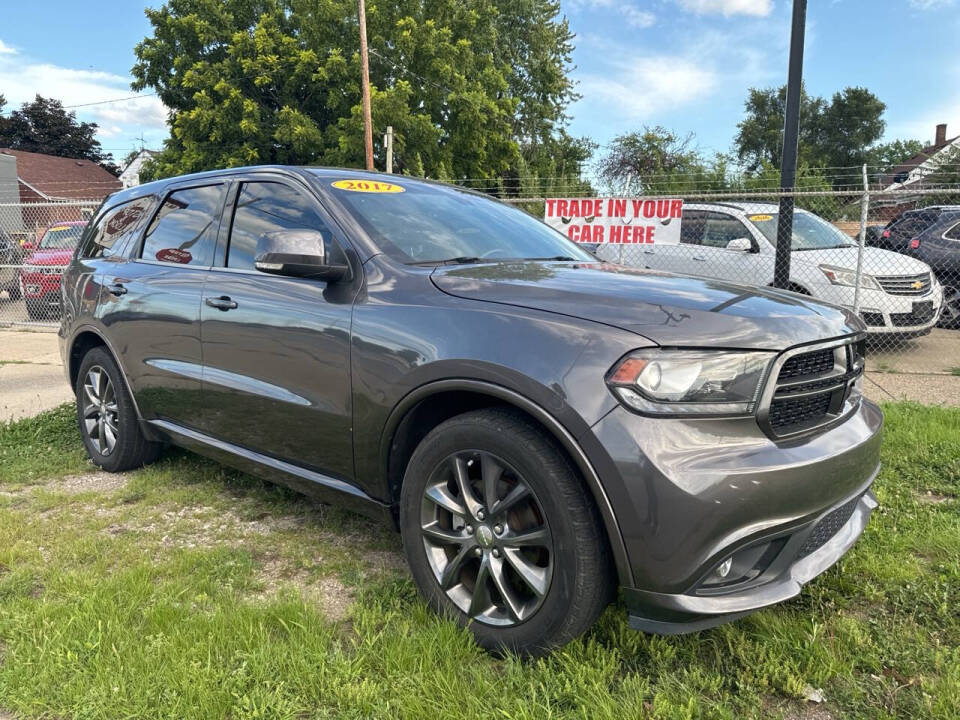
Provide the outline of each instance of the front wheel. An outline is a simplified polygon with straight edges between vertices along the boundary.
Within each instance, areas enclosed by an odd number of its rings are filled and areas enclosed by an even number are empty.
[[[960,285],[956,286],[943,286],[943,309],[938,324],[940,327],[952,329],[960,328]]]
[[[595,505],[577,472],[556,444],[525,416],[507,409],[487,409],[456,416],[433,429],[415,450],[405,473],[401,498],[401,533],[413,577],[425,599],[435,610],[470,628],[480,646],[492,651],[506,650],[526,655],[538,655],[573,639],[589,628],[612,598],[610,554]]]

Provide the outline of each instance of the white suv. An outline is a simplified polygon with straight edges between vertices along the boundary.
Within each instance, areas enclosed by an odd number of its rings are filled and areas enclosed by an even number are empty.
[[[777,204],[726,203],[684,203],[680,245],[623,246],[623,258],[618,246],[600,246],[597,253],[602,259],[682,274],[703,276],[756,285],[771,285],[773,281],[778,212]],[[860,314],[872,334],[925,334],[936,324],[942,305],[942,290],[928,265],[911,257],[867,246],[863,252],[860,298]],[[797,209],[794,216],[790,279],[791,289],[837,305],[853,307],[858,247],[852,239],[829,222],[806,210]]]

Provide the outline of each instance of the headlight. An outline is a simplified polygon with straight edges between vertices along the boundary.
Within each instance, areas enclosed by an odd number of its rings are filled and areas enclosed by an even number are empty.
[[[835,285],[854,287],[856,286],[856,272],[852,270],[834,267],[827,265],[820,265],[819,268],[831,283]],[[873,276],[861,272],[860,281],[860,287],[873,290],[882,290]]]
[[[768,368],[775,354],[770,352],[748,352],[681,350],[641,350],[626,356],[607,375],[608,384],[623,403],[635,410],[653,414],[715,415],[750,414],[754,412]]]

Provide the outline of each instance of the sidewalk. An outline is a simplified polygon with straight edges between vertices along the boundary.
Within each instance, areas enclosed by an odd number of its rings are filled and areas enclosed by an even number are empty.
[[[63,374],[56,333],[50,332],[32,332],[9,330],[0,330],[0,423],[30,416],[73,400],[73,394]]]

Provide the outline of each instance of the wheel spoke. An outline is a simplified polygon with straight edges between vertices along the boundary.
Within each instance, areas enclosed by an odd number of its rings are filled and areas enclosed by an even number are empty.
[[[467,511],[463,504],[459,502],[457,498],[453,497],[443,484],[436,484],[427,488],[425,492],[425,497],[438,506],[454,514],[462,517],[466,516]]]
[[[464,543],[470,538],[461,531],[445,529],[435,522],[422,526],[422,531],[424,535],[441,544],[455,544],[459,545]]]
[[[503,558],[490,558],[490,576],[495,586],[502,597],[510,614],[515,621],[519,621],[523,619],[523,605],[510,585],[504,573],[503,562]]]
[[[464,545],[454,558],[448,562],[443,569],[439,579],[439,583],[442,589],[446,591],[453,587],[459,578],[460,572],[464,564],[472,554],[473,548],[468,545]]]
[[[106,442],[106,455],[113,450],[116,444],[116,433],[106,421],[104,423],[104,435]]]
[[[471,600],[468,611],[468,615],[475,617],[488,609],[492,604],[487,583],[490,568],[489,563],[489,556],[485,556],[481,562],[477,575]]]
[[[532,563],[519,551],[513,548],[505,548],[504,553],[508,562],[524,582],[538,597],[542,597],[546,591],[549,577],[548,568],[542,568]]]
[[[98,418],[97,431],[99,444],[98,449],[102,454],[105,447],[105,423],[102,416]]]
[[[90,403],[95,405],[99,405],[99,399],[97,396],[95,388],[91,383],[91,378],[88,377],[88,381],[84,385],[84,389],[86,396]]]
[[[103,399],[105,391],[106,383],[106,374],[102,370],[98,369],[98,377],[97,394],[99,399]]]
[[[475,497],[468,477],[466,464],[461,456],[455,455],[452,459],[452,466],[454,477],[458,487],[461,497],[463,503],[472,517],[476,518],[481,506]]]
[[[507,512],[518,503],[530,495],[529,489],[526,485],[521,483],[516,485],[503,499],[498,501],[491,509],[491,514],[495,516],[501,515]]]
[[[521,547],[545,547],[549,546],[549,534],[544,526],[535,529],[509,535],[504,538],[503,542],[505,546],[514,548]]]
[[[490,512],[497,502],[497,486],[504,470],[503,466],[492,456],[488,454],[482,454],[480,459],[481,469],[482,486],[484,495],[484,502]]]
[[[83,416],[86,420],[88,418],[95,417],[99,412],[99,406],[91,403],[84,406],[83,412]]]

